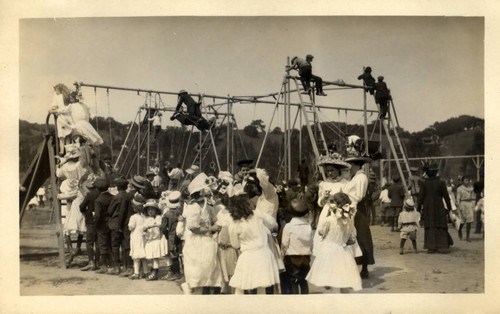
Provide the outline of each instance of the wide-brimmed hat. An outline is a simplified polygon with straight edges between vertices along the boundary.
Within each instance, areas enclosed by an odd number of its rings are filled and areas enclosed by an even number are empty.
[[[340,154],[336,153],[333,154],[329,156],[322,156],[320,157],[318,162],[318,166],[321,166],[332,165],[345,168],[350,168],[350,165],[342,158]]]
[[[151,171],[147,171],[145,175],[146,177],[151,176],[155,176],[156,174],[155,173]]]
[[[145,184],[145,178],[141,176],[137,175],[136,175],[129,181],[132,186],[138,189],[144,189],[145,187],[144,182]]]
[[[168,208],[176,208],[180,206],[181,191],[173,191],[168,195],[166,204]]]
[[[306,59],[310,58],[310,59],[314,58],[314,56],[310,54],[307,54],[306,57]]]
[[[157,201],[153,199],[149,199],[143,204],[144,208],[151,207],[155,208],[159,211],[160,209]]]
[[[187,168],[186,173],[191,175],[192,174],[196,172],[200,171],[200,170],[199,166],[195,165],[192,165],[188,170]]]
[[[142,206],[144,205],[146,201],[142,195],[140,193],[136,192],[132,201],[133,204],[137,206]]]
[[[200,173],[191,181],[188,187],[188,190],[189,194],[194,194],[192,193],[198,192],[204,189],[208,186],[208,178],[206,174],[204,173]]]
[[[373,160],[371,158],[365,155],[359,155],[355,153],[353,153],[349,154],[345,160],[345,162],[350,163],[355,163],[359,162],[366,163],[370,162]]]
[[[415,206],[415,204],[412,198],[407,198],[404,202],[404,206],[407,208],[414,208]]]

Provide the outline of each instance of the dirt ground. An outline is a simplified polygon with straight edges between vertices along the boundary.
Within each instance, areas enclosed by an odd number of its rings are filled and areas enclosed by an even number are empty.
[[[361,294],[380,293],[462,293],[477,294],[484,293],[485,287],[484,273],[485,263],[483,234],[472,234],[472,242],[461,241],[451,225],[449,231],[455,243],[448,254],[427,254],[423,249],[423,229],[419,230],[417,237],[418,254],[413,253],[410,240],[406,244],[406,252],[403,256],[399,254],[399,244],[400,240],[398,232],[390,232],[390,227],[371,226],[376,264],[369,267],[370,277],[363,281],[363,290],[356,292]],[[86,254],[77,256],[74,261],[74,266],[68,269],[58,268],[57,243],[54,224],[49,224],[50,211],[46,208],[27,212],[20,231],[20,296],[76,295],[109,295],[182,294],[179,283],[164,281],[147,282],[143,280],[132,281],[126,278],[108,275],[99,275],[91,271],[85,272],[79,270],[79,266],[86,265]],[[310,286],[310,294],[335,294],[340,292],[336,289],[327,289],[320,287]],[[165,260],[160,262],[160,276],[166,272]],[[85,243],[82,248],[85,252]]]

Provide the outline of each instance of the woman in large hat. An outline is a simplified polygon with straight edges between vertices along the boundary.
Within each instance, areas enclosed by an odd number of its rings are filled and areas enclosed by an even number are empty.
[[[189,199],[184,208],[183,216],[185,217],[185,221],[186,229],[184,235],[185,242],[183,249],[184,272],[186,282],[181,286],[186,294],[190,294],[192,288],[202,288],[202,294],[209,294],[212,286],[214,289],[214,294],[219,294],[222,286],[222,275],[217,254],[218,245],[212,235],[221,229],[218,225],[213,225],[210,215],[206,196],[209,192],[208,185],[208,178],[206,174],[201,173],[192,180],[188,187]]]
[[[336,153],[330,156],[325,156],[320,159],[318,163],[318,166],[322,167],[324,171],[326,179],[319,183],[318,198],[318,205],[323,208],[316,224],[316,226],[322,223],[326,217],[328,210],[327,204],[331,196],[343,190],[344,187],[348,181],[341,176],[342,171],[350,168],[350,165],[344,161],[340,154]],[[319,252],[322,241],[322,237],[316,232],[313,239],[313,248],[312,255],[315,256]]]
[[[369,226],[369,210],[364,201],[367,193],[369,181],[368,177],[363,169],[363,166],[372,160],[370,158],[361,156],[347,158],[346,160],[351,166],[352,179],[344,186],[343,192],[347,194],[352,202],[352,206],[356,207],[357,211],[353,222],[357,232],[357,241],[362,252],[362,256],[357,256],[356,261],[358,265],[362,265],[361,278],[369,278],[368,265],[375,264],[373,253],[373,243],[371,233]]]

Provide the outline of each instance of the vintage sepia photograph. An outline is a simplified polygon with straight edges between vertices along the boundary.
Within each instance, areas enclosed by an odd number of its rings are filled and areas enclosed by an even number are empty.
[[[213,305],[240,300],[249,306],[240,312],[254,312],[252,297],[261,304],[269,302],[328,302],[336,299],[338,305],[360,300],[411,298],[407,308],[383,304],[380,312],[428,312],[425,298],[485,298],[487,271],[486,233],[495,228],[484,209],[495,204],[485,200],[486,180],[486,134],[485,64],[487,19],[480,15],[376,15],[148,14],[144,16],[111,15],[62,16],[22,17],[18,19],[18,129],[17,140],[19,193],[17,225],[10,236],[18,239],[17,282],[19,298],[50,300],[54,297],[127,297],[178,302],[184,304],[171,312],[200,312],[186,305],[185,294]],[[293,309],[291,313],[331,312],[317,304]],[[115,312],[101,303],[99,309],[81,308],[75,312]],[[340,312],[376,312],[358,305],[354,311],[344,308]],[[213,312],[228,312],[227,305]]]

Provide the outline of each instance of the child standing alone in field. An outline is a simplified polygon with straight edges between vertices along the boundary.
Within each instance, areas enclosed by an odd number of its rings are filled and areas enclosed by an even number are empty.
[[[416,234],[419,227],[420,213],[415,210],[415,206],[414,202],[411,198],[407,198],[404,203],[404,207],[402,212],[400,213],[398,221],[398,227],[401,231],[400,235],[401,239],[400,248],[400,254],[403,255],[404,253],[404,246],[407,239],[411,239],[415,253],[418,253],[416,243]]]

